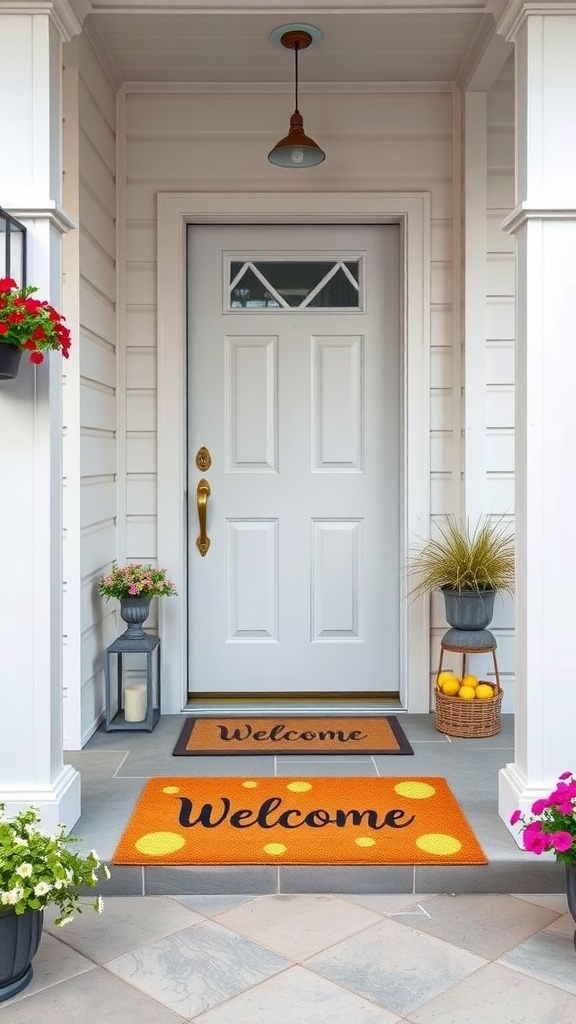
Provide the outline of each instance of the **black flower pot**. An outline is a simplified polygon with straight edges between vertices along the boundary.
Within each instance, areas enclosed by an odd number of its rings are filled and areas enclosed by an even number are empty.
[[[571,914],[576,922],[576,863],[565,863],[566,877],[566,889],[568,905]],[[576,930],[574,936],[574,944],[576,949]]]
[[[17,377],[22,355],[22,350],[14,345],[6,343],[0,343],[0,379],[13,379]]]
[[[19,916],[12,909],[0,910],[0,1002],[7,1000],[21,991],[30,983],[33,973],[31,962],[39,947],[43,928],[43,910],[30,910]]]

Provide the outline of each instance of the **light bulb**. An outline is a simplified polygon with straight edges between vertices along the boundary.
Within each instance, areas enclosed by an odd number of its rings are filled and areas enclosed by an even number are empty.
[[[297,165],[302,163],[304,159],[304,154],[302,149],[292,149],[291,154],[291,163]]]

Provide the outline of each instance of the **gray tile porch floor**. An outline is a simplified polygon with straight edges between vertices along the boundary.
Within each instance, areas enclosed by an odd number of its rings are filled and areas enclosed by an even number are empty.
[[[11,1000],[0,1004],[0,1024],[185,1024],[401,1024],[573,1024],[576,1019],[576,956],[573,943],[574,925],[563,894],[489,894],[277,895],[107,897],[100,917],[88,911],[61,930],[52,925],[54,914],[48,915],[30,986]]]
[[[101,1024],[357,1024],[573,1024],[576,1020],[576,955],[573,943],[574,922],[568,912],[561,867],[521,854],[495,813],[497,769],[512,759],[512,724],[505,717],[500,735],[489,740],[449,740],[435,732],[432,716],[401,716],[416,756],[309,762],[305,767],[300,758],[252,758],[243,766],[239,758],[172,758],[171,751],[183,719],[162,717],[154,733],[97,733],[84,750],[68,757],[82,772],[83,812],[75,831],[108,860],[144,781],[149,775],[234,774],[245,768],[252,774],[441,774],[447,778],[488,854],[489,866],[473,869],[386,869],[366,875],[359,869],[275,869],[273,877],[256,869],[113,869],[112,880],[103,888],[104,910],[101,918],[88,910],[63,929],[55,929],[53,907],[49,910],[31,984],[15,998],[0,1004],[0,1024]],[[151,894],[139,896],[114,895],[121,891]]]
[[[114,895],[180,895],[189,894],[252,895],[308,893],[442,893],[446,892],[539,893],[564,891],[563,867],[519,850],[497,813],[498,770],[513,759],[513,718],[504,714],[500,734],[486,739],[462,739],[446,737],[435,729],[435,715],[397,715],[414,751],[414,755],[325,757],[271,756],[174,757],[171,753],[184,721],[183,716],[163,716],[152,733],[137,731],[97,732],[83,750],[65,757],[82,773],[82,815],[74,830],[88,847],[95,847],[103,860],[109,861],[145,781],[152,776],[213,776],[246,774],[263,776],[384,775],[445,776],[489,859],[486,866],[353,867],[330,866],[146,867],[115,866],[107,890]]]

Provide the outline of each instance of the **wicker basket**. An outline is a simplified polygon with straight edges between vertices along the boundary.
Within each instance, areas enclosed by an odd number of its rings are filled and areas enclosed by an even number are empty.
[[[496,691],[494,697],[483,700],[479,699],[465,700],[456,696],[448,696],[436,687],[436,726],[437,730],[447,735],[468,738],[479,738],[492,736],[498,734],[501,728],[500,713],[503,694],[502,688],[493,687]]]

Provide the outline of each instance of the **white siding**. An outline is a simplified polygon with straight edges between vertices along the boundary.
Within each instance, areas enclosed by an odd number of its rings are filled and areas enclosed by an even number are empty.
[[[481,494],[480,506],[485,514],[506,516],[513,522],[514,508],[514,313],[515,263],[513,238],[502,230],[501,223],[514,206],[514,65],[510,58],[486,99],[487,120],[486,151],[486,239],[485,333],[483,357],[476,364],[484,367],[484,380],[474,383],[476,390],[473,400],[481,402],[484,421],[482,451],[485,467],[479,487]],[[432,479],[431,494],[432,529],[437,518],[447,513],[469,514],[464,498],[459,506],[455,488],[454,465],[458,476],[478,474],[478,466],[466,465],[465,440],[465,407],[470,398],[463,387],[462,400],[459,404],[457,390],[452,389],[452,375],[458,372],[463,384],[466,337],[462,338],[461,367],[456,350],[440,350],[435,344],[433,315],[432,325],[431,412]],[[498,644],[497,656],[504,694],[503,711],[514,711],[514,607],[511,597],[498,595],[492,628]],[[440,642],[446,628],[442,596],[438,593],[431,597],[431,688],[435,683],[440,654]],[[491,681],[494,675],[492,656],[474,656],[469,669]],[[460,670],[460,655],[445,655],[445,666]],[[458,432],[462,439],[460,444],[453,443],[454,416],[458,416]]]
[[[513,209],[515,200],[514,167],[514,63],[510,58],[487,98],[488,129],[487,146],[488,161],[487,178],[488,208],[487,213],[486,378],[486,510],[492,514],[507,516],[513,523],[514,507],[514,353],[515,261],[513,237],[502,230],[500,226],[505,216]],[[492,628],[498,643],[498,660],[504,694],[503,712],[514,711],[514,606],[511,597],[496,601]],[[486,670],[491,667],[487,659]]]
[[[453,203],[452,96],[448,93],[371,95],[303,96],[302,105],[307,129],[327,151],[326,163],[301,177],[271,167],[265,156],[287,123],[289,102],[285,96],[168,94],[128,93],[126,99],[125,239],[125,291],[123,298],[125,320],[126,426],[126,556],[134,559],[156,558],[156,192],[161,191],[241,191],[280,190],[427,191],[431,194],[431,254],[432,408],[431,491],[433,512],[450,512],[458,463],[453,450]]]
[[[453,283],[452,222],[452,99],[450,93],[338,95],[307,95],[301,100],[307,129],[327,149],[327,162],[302,178],[271,167],[265,156],[287,124],[290,103],[284,95],[216,95],[127,93],[126,100],[126,161],[125,286],[127,415],[127,555],[137,558],[155,556],[155,515],[152,503],[156,478],[155,366],[156,314],[156,192],[161,191],[225,191],[293,189],[430,191],[432,222],[432,262],[431,277],[434,392],[433,397],[432,493],[435,511],[449,511],[452,489],[452,461],[451,447]]]
[[[75,311],[74,336],[76,353],[66,381],[65,468],[68,498],[65,504],[69,520],[65,534],[65,636],[66,649],[65,682],[68,697],[65,706],[66,746],[73,749],[82,745],[97,726],[104,707],[104,649],[116,635],[115,601],[106,606],[97,592],[96,581],[117,553],[118,497],[116,311],[116,95],[89,41],[83,35],[65,48],[64,90],[65,94],[65,163],[64,194],[66,208],[79,226],[67,240],[65,254],[67,279],[75,282],[76,294],[69,298]],[[66,107],[76,118],[66,116]]]
[[[307,128],[327,151],[326,163],[301,179],[269,166],[265,154],[283,129],[289,104],[283,96],[126,93],[125,102],[126,143],[123,205],[127,213],[124,224],[125,282],[122,304],[126,398],[125,430],[121,438],[125,457],[126,558],[156,558],[156,193],[160,191],[249,191],[317,188],[322,191],[429,190],[432,214],[431,323],[431,509],[433,518],[459,510],[460,480],[465,468],[460,442],[460,352],[455,350],[455,322],[459,334],[459,284],[455,264],[460,243],[458,224],[454,224],[455,157],[452,95],[447,93],[338,96],[307,95],[301,100]],[[514,204],[514,120],[513,65],[508,64],[487,98],[488,112],[486,346],[486,451],[485,510],[513,517],[514,333],[514,242],[499,226]],[[508,599],[497,603],[494,623],[505,695],[504,710],[512,710],[514,682],[513,605]],[[435,673],[444,621],[441,598],[433,596],[431,672]]]

